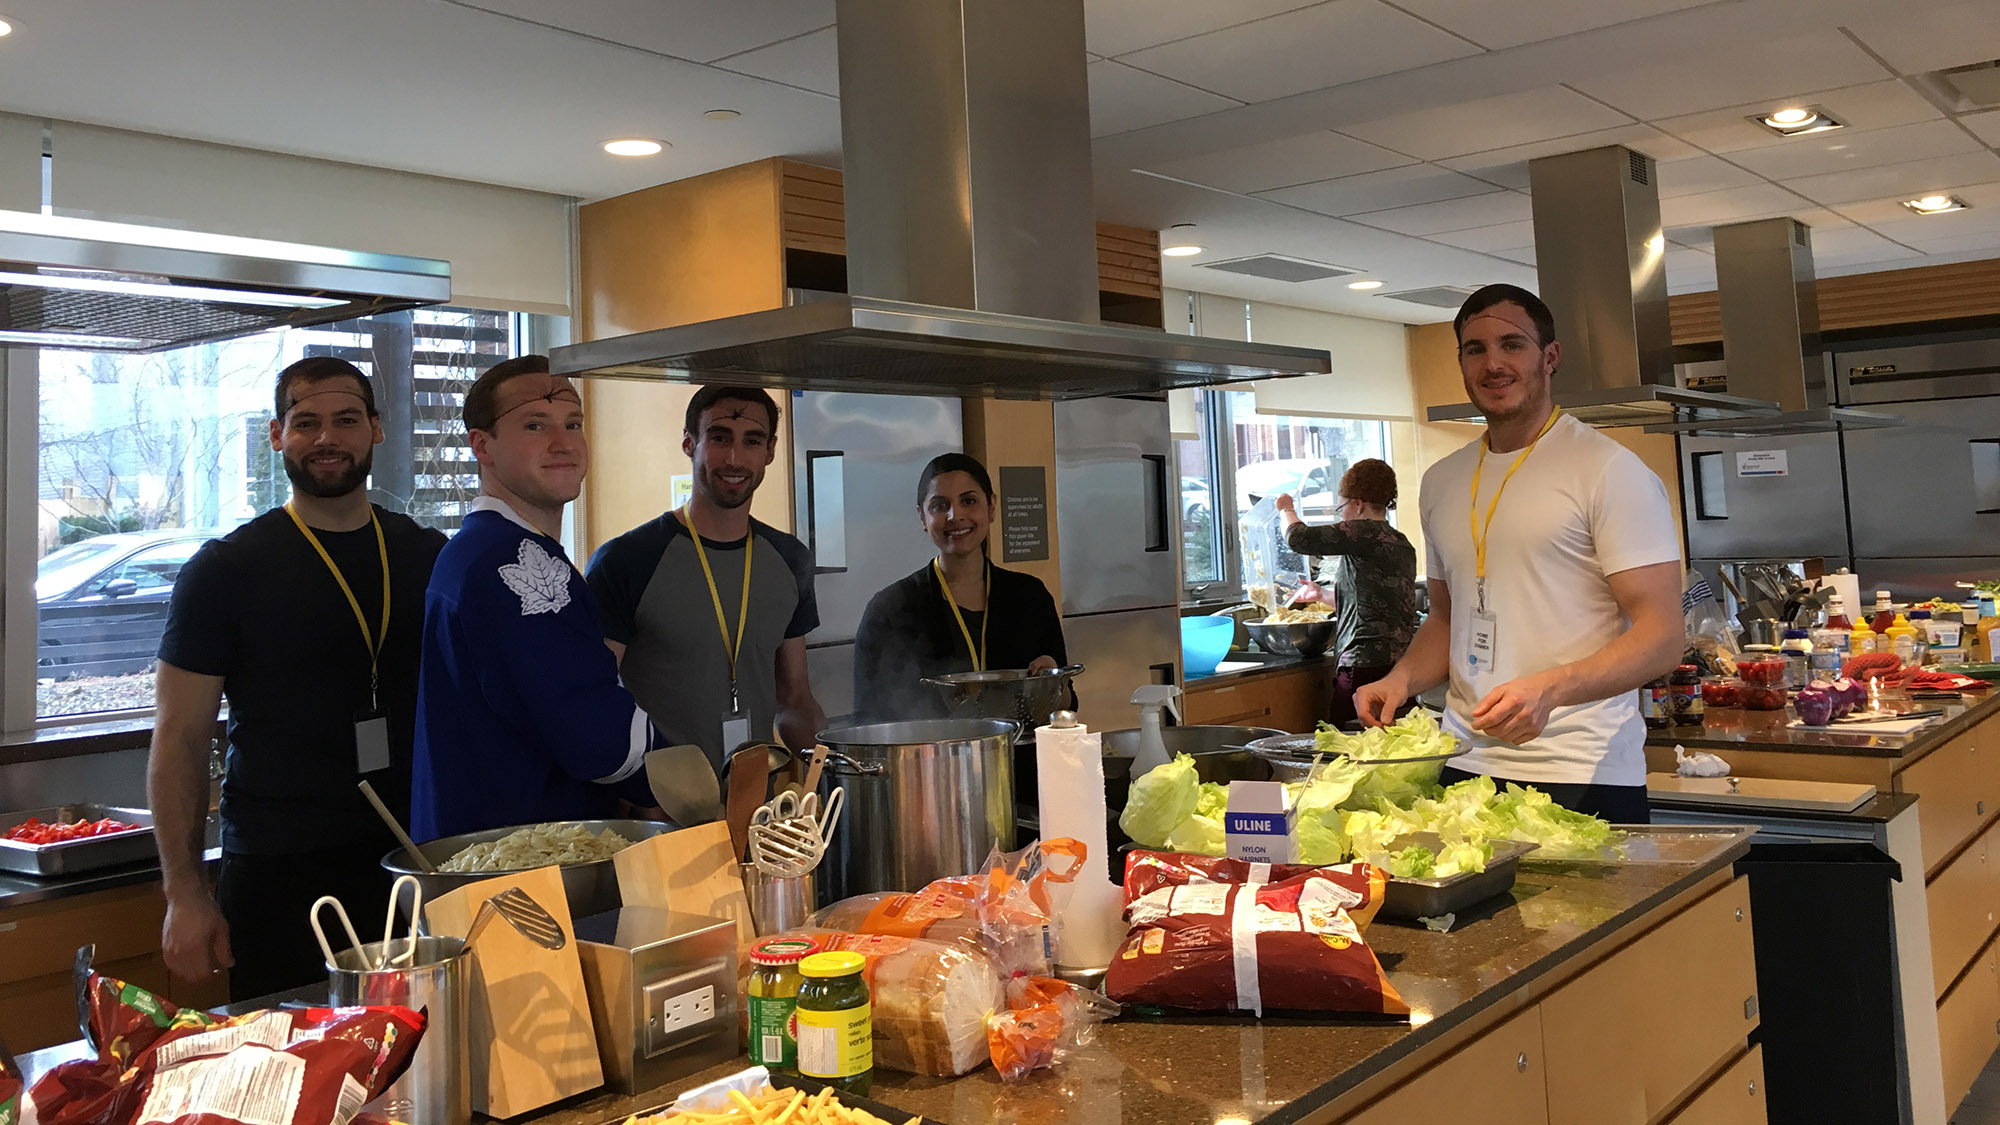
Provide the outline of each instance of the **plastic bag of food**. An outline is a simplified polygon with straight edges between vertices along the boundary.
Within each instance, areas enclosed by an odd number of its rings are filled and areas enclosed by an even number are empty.
[[[1361,935],[1365,922],[1379,908],[1387,874],[1369,863],[1337,866],[1270,865],[1187,856],[1134,853],[1126,874],[1128,936],[1109,966],[1104,992],[1114,1001],[1202,1011],[1238,1010],[1262,1015],[1265,1009],[1407,1015],[1409,1011]]]
[[[989,957],[1003,975],[1048,973],[1056,942],[1056,916],[1049,899],[1050,885],[1071,882],[1087,857],[1083,843],[1067,838],[1035,843],[1011,853],[991,853],[979,874],[935,880],[917,892],[868,894],[845,899],[820,910],[809,922],[810,926],[846,932],[922,938],[954,944]]]
[[[4,1044],[0,1042],[0,1125],[14,1125],[20,1119],[21,1107],[22,1079],[18,1068]]]
[[[1053,977],[1016,977],[1007,984],[1007,1007],[988,1019],[987,1036],[990,1056],[1002,1080],[1014,1081],[1036,1070],[1059,1065],[1072,1051],[1093,1041],[1097,1024],[1117,1014],[1119,1006],[1100,994]]]
[[[904,936],[846,933],[814,928],[764,936],[756,941],[799,939],[815,942],[821,951],[851,951],[865,957],[864,979],[870,988],[872,1009],[872,1040],[875,1064],[890,1069],[943,1077],[963,1075],[987,1060],[986,1020],[1005,1005],[1000,978],[989,957],[960,945]],[[747,946],[739,963],[739,980],[748,980]]]
[[[1685,573],[1682,599],[1687,647],[1701,656],[1699,663],[1705,672],[1733,676],[1741,653],[1738,642],[1738,630],[1729,620],[1712,588],[1700,573],[1690,568]]]
[[[41,1077],[25,1098],[22,1125],[344,1125],[381,1120],[358,1114],[361,1106],[382,1094],[406,1067],[425,1028],[425,1015],[400,1007],[272,1009],[221,1019],[175,1005],[125,982],[89,971],[84,983],[90,1035],[99,1057],[62,1064]]]

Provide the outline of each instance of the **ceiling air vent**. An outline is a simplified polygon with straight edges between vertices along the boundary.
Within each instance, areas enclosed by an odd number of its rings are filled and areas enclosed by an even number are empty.
[[[1652,181],[1652,160],[1647,155],[1634,151],[1628,152],[1630,172],[1633,182],[1642,185],[1650,185]]]
[[[1277,254],[1263,254],[1254,256],[1200,264],[1199,268],[1210,269],[1292,283],[1299,283],[1351,275],[1360,272],[1356,269]]]
[[[1474,290],[1439,286],[1417,289],[1375,294],[1380,297],[1440,308],[1457,309]]]

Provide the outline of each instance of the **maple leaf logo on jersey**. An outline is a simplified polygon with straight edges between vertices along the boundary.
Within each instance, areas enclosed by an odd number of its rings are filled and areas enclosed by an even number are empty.
[[[531,539],[520,542],[516,563],[501,565],[499,575],[508,588],[520,597],[523,616],[558,612],[569,603],[568,580],[572,570],[549,554]]]

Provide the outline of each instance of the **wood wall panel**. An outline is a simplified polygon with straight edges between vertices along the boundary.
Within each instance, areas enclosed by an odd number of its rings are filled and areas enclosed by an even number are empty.
[[[1925,323],[1966,318],[2000,316],[2000,258],[1818,279],[1817,288],[1821,329],[1828,332]],[[1715,342],[1721,340],[1721,319],[1716,291],[1673,295],[1669,303],[1675,345]]]

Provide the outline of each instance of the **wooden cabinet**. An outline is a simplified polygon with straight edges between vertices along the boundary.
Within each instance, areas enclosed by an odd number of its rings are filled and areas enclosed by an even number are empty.
[[[1673,1125],[1764,1125],[1767,1118],[1761,1046],[1756,1046],[1747,1052],[1685,1106],[1667,1120]]]
[[[1986,822],[2000,813],[2000,745],[1981,749],[1981,743],[1991,743],[1991,722],[1983,723],[1922,758],[1896,776],[1897,791],[1919,795],[1919,826],[1926,873],[1936,875],[1952,852],[1966,842]]]
[[[1315,662],[1210,684],[1197,680],[1188,684],[1183,701],[1183,718],[1188,725],[1235,725],[1268,727],[1293,733],[1309,733],[1329,714],[1335,670],[1329,662]]]
[[[1523,1125],[1548,1121],[1541,1010],[1536,1006],[1516,1015],[1430,1068],[1422,1076],[1347,1119],[1349,1125],[1408,1125],[1413,1122],[1479,1122],[1483,1125]]]
[[[1979,837],[1929,882],[1927,890],[1935,996],[1942,996],[2000,924],[2000,897],[1995,888],[1995,832],[1991,831]]]
[[[1996,963],[1995,947],[1989,945],[1977,955],[1975,964],[1938,1003],[1938,1021],[1946,1106],[1956,1108],[2000,1044],[2000,1030],[1996,1030],[1996,1022],[2000,1022],[2000,963]]]
[[[1550,1122],[1589,1125],[1651,1122],[1677,1103],[1721,1062],[1744,1049],[1747,1033],[1756,1026],[1756,981],[1747,880],[1737,879],[1614,954],[1542,1001]]]
[[[145,988],[184,1006],[209,1007],[227,1000],[226,979],[194,984],[170,978],[159,952],[165,901],[157,882],[36,903],[0,912],[0,1023],[10,1049],[22,1052],[73,1040],[79,1035],[71,970],[79,946],[96,944],[94,965],[99,971]]]

